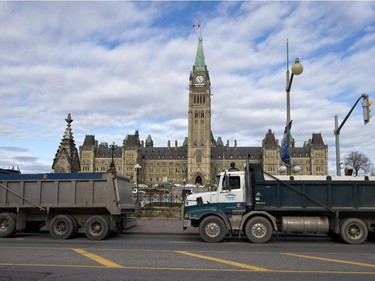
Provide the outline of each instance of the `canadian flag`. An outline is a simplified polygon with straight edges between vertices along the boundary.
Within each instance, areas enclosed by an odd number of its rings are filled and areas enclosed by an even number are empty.
[[[193,24],[193,28],[200,28],[200,24]]]

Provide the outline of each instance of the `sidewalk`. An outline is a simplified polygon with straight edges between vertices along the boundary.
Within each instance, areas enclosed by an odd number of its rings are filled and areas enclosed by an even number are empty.
[[[183,224],[182,220],[166,219],[157,219],[137,218],[135,222],[129,223],[129,227],[123,233],[136,234],[198,234],[198,228],[190,227],[183,231]]]

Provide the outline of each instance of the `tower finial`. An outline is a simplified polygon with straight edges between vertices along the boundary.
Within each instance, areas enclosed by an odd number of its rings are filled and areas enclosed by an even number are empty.
[[[73,121],[73,119],[71,119],[71,115],[70,112],[65,120],[68,124],[69,127]]]

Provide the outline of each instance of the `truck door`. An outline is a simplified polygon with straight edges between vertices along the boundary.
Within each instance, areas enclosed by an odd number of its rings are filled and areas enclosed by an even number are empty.
[[[243,202],[243,190],[242,185],[241,178],[239,174],[235,174],[227,173],[222,179],[222,188],[218,195],[218,202],[221,203],[230,203]]]

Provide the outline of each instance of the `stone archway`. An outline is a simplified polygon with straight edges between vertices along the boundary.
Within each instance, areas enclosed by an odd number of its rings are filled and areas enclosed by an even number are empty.
[[[201,185],[202,185],[202,178],[199,174],[195,179],[195,184],[198,185],[196,184]]]

